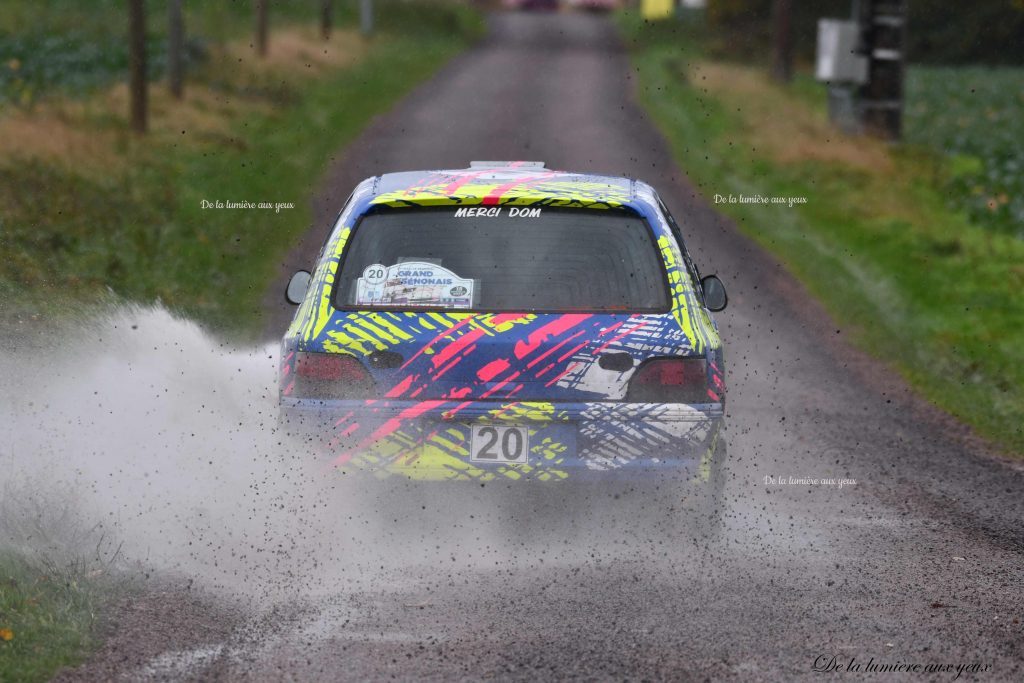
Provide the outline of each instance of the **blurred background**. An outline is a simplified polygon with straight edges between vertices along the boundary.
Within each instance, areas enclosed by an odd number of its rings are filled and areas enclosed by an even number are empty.
[[[715,97],[785,97],[784,105],[827,109],[827,87],[813,79],[818,23],[823,17],[850,18],[858,3],[844,0],[803,3],[774,0],[643,0],[482,0],[476,3],[436,0],[299,0],[235,1],[7,0],[0,15],[0,296],[7,318],[58,304],[53,299],[89,300],[110,295],[144,301],[159,301],[223,328],[257,330],[251,319],[260,299],[252,283],[267,281],[276,257],[309,225],[308,191],[327,159],[367,121],[452,55],[483,35],[482,10],[636,12],[618,13],[635,50],[688,64],[698,57],[714,65]],[[980,0],[970,3],[912,0],[903,4],[907,17],[901,154],[942,156],[942,163],[930,165],[928,181],[941,185],[951,211],[962,212],[984,229],[1019,238],[1024,236],[1024,119],[1021,115],[1024,50],[1024,4],[1019,0]],[[202,198],[290,202],[297,208],[281,213],[202,211]],[[786,90],[761,93],[743,89],[743,78],[779,68],[779,49],[784,55]],[[139,45],[144,59],[135,88],[129,88],[133,45]],[[131,8],[137,6],[141,40],[131,40]],[[133,116],[132,92],[148,92],[144,108]],[[772,121],[761,117],[767,136]]]
[[[55,304],[54,295],[78,300],[110,295],[144,301],[159,301],[223,328],[246,329],[260,299],[252,284],[268,280],[274,260],[309,224],[308,190],[328,158],[368,120],[457,51],[484,35],[481,10],[633,12],[622,23],[635,48],[683,63],[699,57],[712,65],[722,97],[785,97],[785,104],[827,109],[827,88],[813,79],[818,23],[823,17],[850,18],[858,3],[844,0],[802,3],[773,0],[643,0],[487,0],[475,3],[434,0],[298,0],[237,1],[6,0],[0,20],[0,296],[8,316]],[[980,0],[970,3],[911,0],[904,5],[908,17],[901,153],[943,157],[930,171],[955,210],[989,230],[1018,238],[1024,236],[1024,119],[1021,115],[1024,50],[1024,4],[1017,0]],[[202,211],[203,198],[290,202],[297,208],[281,213]],[[741,89],[746,76],[779,69],[780,30],[787,88],[770,94]],[[134,89],[129,87],[133,45],[140,45],[144,60]],[[131,40],[131,7],[138,6],[142,41]],[[132,92],[148,92],[144,108],[133,118]],[[751,125],[773,125],[766,117]]]
[[[259,330],[259,306],[264,284],[272,279],[281,256],[310,225],[310,194],[327,163],[366,123],[483,32],[481,15],[462,3],[438,1],[374,0],[368,19],[357,2],[294,0],[191,2],[99,0],[11,1],[0,12],[0,302],[5,320],[19,324],[46,313],[112,299],[162,303],[222,330],[252,334]],[[291,203],[294,209],[203,210],[203,201]],[[135,42],[132,38],[132,8],[138,12]]]

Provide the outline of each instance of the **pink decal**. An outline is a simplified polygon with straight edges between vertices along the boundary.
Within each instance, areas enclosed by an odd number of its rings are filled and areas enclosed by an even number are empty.
[[[535,377],[539,378],[549,370],[555,367],[556,363],[551,363],[539,371],[538,372],[535,376]]]
[[[573,363],[564,371],[545,384],[545,387],[549,387],[553,384],[567,375],[580,364],[578,363]]]
[[[593,354],[596,355],[602,351],[608,346],[629,334],[640,330],[647,325],[646,321],[634,327],[627,329],[618,335],[617,335],[601,346],[594,350]]]
[[[568,358],[587,345],[587,342],[583,342],[561,356],[557,360],[557,362],[561,362]]]
[[[374,442],[399,430],[406,422],[414,419],[445,402],[440,400],[426,400],[408,407],[395,417],[388,420],[373,432],[370,436],[363,440],[352,450],[356,452],[367,447]],[[346,452],[333,461],[337,464],[341,464],[351,458],[351,452]]]
[[[501,314],[496,314],[491,316],[490,321],[495,327],[504,323],[523,319],[525,314],[513,313],[503,313]]]
[[[477,377],[484,382],[490,381],[510,367],[510,363],[504,359],[497,359],[480,368],[477,373]]]
[[[514,188],[521,185],[529,185],[556,175],[553,171],[539,175],[529,176],[513,181],[509,182],[497,187],[481,200],[481,205],[497,205],[502,195]]]
[[[466,401],[455,407],[455,408],[445,412],[442,415],[442,419],[449,420],[453,419],[456,414],[466,407],[472,404],[472,401]]]
[[[407,375],[402,381],[387,392],[386,397],[389,398],[398,398],[410,388],[414,379],[414,375]]]
[[[435,343],[444,338],[450,335],[462,327],[468,324],[473,318],[466,318],[453,326],[442,331],[429,342],[424,345],[400,367],[403,369],[406,367]]]
[[[477,340],[486,333],[482,328],[476,328],[462,335],[457,339],[451,342],[435,355],[432,361],[435,368],[439,367],[454,355]]]
[[[480,398],[486,398],[492,395],[508,384],[513,380],[518,377],[520,373],[516,372],[509,377],[505,380],[497,384],[493,387],[482,394]]]
[[[594,355],[596,355],[612,344],[633,332],[638,332],[648,326],[646,321],[639,325],[628,329],[616,335],[601,345],[594,349]],[[637,315],[630,315],[631,322]],[[606,332],[611,330],[610,327]]]
[[[547,351],[538,356],[527,364],[528,369],[532,367],[559,349],[566,344],[585,332],[581,330],[570,336]]]
[[[449,371],[453,367],[459,363],[463,359],[460,357],[454,359],[446,366],[433,374],[432,379],[437,380]],[[467,352],[471,352],[475,346],[470,348]]]
[[[425,176],[421,179],[411,184],[409,188],[405,192],[406,196],[413,196],[421,192],[426,191],[430,188],[430,186],[435,180],[435,176],[432,174]]]
[[[603,336],[610,333],[619,327],[623,325],[626,321],[620,321],[610,326],[601,331],[597,336]],[[634,316],[630,316],[631,319]]]
[[[482,175],[493,172],[493,169],[487,169],[483,170],[461,174],[452,182],[442,190],[443,194],[450,196],[454,194],[459,188]]]
[[[566,331],[579,324],[592,316],[588,314],[565,314],[531,333],[526,342],[518,341],[515,346],[515,355],[518,359],[522,359],[528,355],[538,350],[549,338],[554,337]]]

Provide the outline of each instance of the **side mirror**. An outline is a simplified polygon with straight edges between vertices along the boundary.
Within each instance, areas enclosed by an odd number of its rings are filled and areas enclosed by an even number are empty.
[[[701,286],[704,294],[704,298],[706,306],[710,311],[715,312],[720,311],[726,308],[728,301],[726,290],[723,282],[715,275],[710,275],[701,279]]]
[[[285,294],[285,298],[288,303],[295,305],[299,305],[303,301],[311,280],[311,275],[308,271],[300,270],[293,274],[287,286]]]

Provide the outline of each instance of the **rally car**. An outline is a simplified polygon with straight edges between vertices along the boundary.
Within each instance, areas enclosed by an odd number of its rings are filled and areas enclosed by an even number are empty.
[[[298,271],[288,284],[286,299],[299,307],[282,341],[280,368],[280,404],[283,429],[301,434],[318,456],[347,472],[412,479],[559,483],[594,479],[637,480],[670,479],[715,484],[721,467],[724,388],[722,343],[711,313],[726,307],[725,288],[715,275],[702,278],[684,246],[681,229],[650,185],[636,180],[549,170],[541,162],[473,162],[469,169],[392,173],[366,179],[355,188],[325,242],[313,273]]]

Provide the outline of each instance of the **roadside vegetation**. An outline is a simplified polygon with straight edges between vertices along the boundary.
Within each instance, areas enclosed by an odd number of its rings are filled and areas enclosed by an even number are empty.
[[[356,31],[355,3],[335,3],[334,30],[325,42],[313,2],[273,2],[268,56],[259,59],[252,48],[252,3],[187,3],[187,74],[184,99],[172,98],[163,82],[166,2],[149,2],[149,130],[144,136],[129,132],[125,3],[121,0],[9,0],[0,17],[0,328],[53,329],[47,318],[111,301],[160,302],[230,336],[252,336],[258,332],[261,300],[282,256],[311,225],[310,195],[331,157],[376,116],[483,32],[480,17],[465,6],[442,0],[376,0],[376,32],[367,38]],[[19,529],[0,539],[0,681],[48,680],[58,668],[79,662],[97,644],[99,616],[114,594],[114,582],[88,552],[39,555],[37,538],[25,548],[9,539],[27,538]],[[268,203],[272,208],[203,209],[203,202]],[[29,517],[1,509],[0,532]]]
[[[14,486],[6,482],[0,490],[0,681],[32,682],[49,680],[59,668],[76,664],[94,648],[103,621],[102,612],[133,579],[130,574],[110,573],[117,558],[118,548],[100,527],[86,525],[74,505],[73,492],[42,487],[39,482]]]
[[[75,664],[94,647],[100,610],[109,600],[109,592],[96,575],[80,571],[80,567],[68,565],[62,567],[30,561],[23,555],[0,549],[0,681],[46,681],[61,667]]]
[[[27,1],[14,3],[0,26],[0,44],[17,45],[21,55],[0,66],[8,72],[0,85],[7,102],[0,107],[0,242],[5,255],[0,265],[0,317],[19,321],[113,297],[143,302],[157,301],[228,333],[254,334],[261,298],[283,253],[311,224],[309,194],[333,154],[356,135],[366,123],[480,34],[482,25],[477,14],[457,3],[378,1],[376,32],[368,38],[357,34],[353,10],[339,2],[331,40],[320,38],[314,3],[273,3],[269,56],[260,60],[252,50],[250,3],[196,3],[198,14],[187,18],[191,60],[184,100],[173,99],[159,80],[150,84],[150,131],[142,137],[129,132],[123,39],[102,34],[124,30],[123,2],[41,3],[48,11],[40,13]],[[161,3],[153,3],[150,70],[160,75]],[[55,68],[32,63],[33,39],[49,56],[70,49]],[[203,209],[202,201],[269,203],[273,208]],[[60,43],[68,23],[78,26],[82,37]]]
[[[1024,92],[1024,67],[958,67],[916,66],[908,69],[906,121],[907,142],[941,153],[946,157],[945,189],[949,192],[952,208],[966,212],[971,222],[1024,240]]]
[[[897,145],[841,134],[826,121],[824,89],[803,76],[784,86],[769,80],[766,68],[735,59],[726,61],[713,46],[714,38],[696,18],[650,24],[627,12],[619,18],[639,76],[639,97],[669,140],[678,161],[711,202],[715,195],[807,197],[806,205],[719,204],[715,207],[734,218],[742,229],[779,257],[863,347],[893,365],[931,400],[1013,453],[1024,453],[1024,298],[1024,243],[1021,232],[1021,124],[1021,69],[911,68],[906,143]]]

